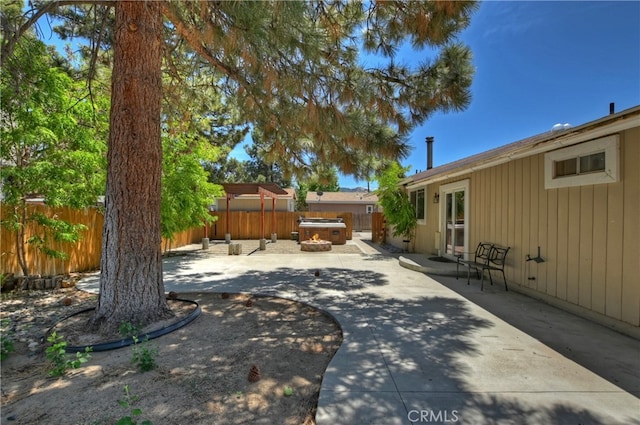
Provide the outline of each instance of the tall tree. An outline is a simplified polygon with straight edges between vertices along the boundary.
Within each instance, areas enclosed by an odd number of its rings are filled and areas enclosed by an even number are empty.
[[[343,147],[396,159],[409,152],[404,138],[412,128],[435,112],[462,110],[470,103],[469,89],[473,72],[470,49],[456,41],[456,35],[467,26],[476,5],[474,1],[354,1],[318,0],[309,2],[150,1],[99,3],[115,5],[115,27],[113,31],[113,80],[107,202],[100,299],[95,322],[114,326],[120,321],[148,322],[169,313],[163,296],[159,246],[161,142],[160,135],[162,13],[167,19],[166,32],[184,41],[209,67],[194,59],[193,63],[201,72],[225,76],[216,89],[235,100],[246,119],[272,142],[270,154],[285,159],[291,175],[315,162],[334,164],[342,171],[350,172],[351,162],[335,155]],[[395,50],[406,43],[419,50],[429,46],[432,55],[415,68],[394,61]],[[361,130],[369,126],[391,127],[398,136],[383,145]],[[9,32],[2,46],[3,56],[9,55],[24,26]],[[70,2],[46,2],[31,14],[24,24],[33,23],[33,18]],[[380,63],[363,67],[359,54],[360,49],[380,55]]]
[[[247,172],[246,167],[246,162],[238,160],[237,158],[228,158],[214,162],[206,162],[204,165],[205,170],[209,173],[208,181],[216,184],[229,183],[242,183],[251,182],[252,179]]]
[[[286,161],[282,158],[269,160],[265,159],[269,147],[264,141],[260,140],[258,133],[254,131],[252,135],[253,143],[245,147],[245,152],[249,155],[249,159],[245,163],[245,167],[250,180],[248,181],[257,182],[266,182],[275,183],[283,187],[287,187],[291,186],[291,179],[286,177],[283,172],[283,168],[281,164]]]
[[[105,331],[117,329],[122,323],[147,324],[172,314],[166,302],[162,275],[161,232],[161,208],[162,147],[161,138],[162,75],[162,22],[161,3],[153,1],[115,2],[115,19],[113,55],[112,96],[108,150],[107,188],[105,199],[105,219],[101,257],[100,293],[92,323]]]
[[[298,184],[296,190],[296,209],[300,211],[304,211],[308,209],[308,205],[306,202],[307,192],[336,192],[340,191],[339,181],[337,171],[335,167],[324,164],[312,164],[311,171],[298,180]]]

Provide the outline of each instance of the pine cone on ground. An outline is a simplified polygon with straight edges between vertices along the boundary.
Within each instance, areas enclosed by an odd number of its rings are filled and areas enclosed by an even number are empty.
[[[257,365],[253,365],[250,370],[248,376],[248,381],[251,382],[256,382],[260,380],[261,378],[259,369]]]
[[[248,299],[245,304],[246,307],[252,307],[253,305],[253,301],[252,299]]]

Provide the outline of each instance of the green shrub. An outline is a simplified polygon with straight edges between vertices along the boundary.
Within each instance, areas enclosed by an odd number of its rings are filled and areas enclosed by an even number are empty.
[[[125,398],[122,400],[117,400],[120,406],[129,410],[129,415],[125,416],[121,418],[117,421],[117,425],[138,425],[134,418],[142,414],[142,410],[133,406],[138,401],[138,396],[130,394],[129,387],[130,386],[126,385],[124,387]],[[141,421],[141,425],[152,425],[152,422],[148,420]]]
[[[144,372],[152,370],[158,366],[155,359],[158,352],[157,347],[149,346],[148,339],[145,339],[141,344],[137,337],[133,337],[135,344],[133,348],[133,352],[132,363],[135,363],[138,367],[140,371]]]
[[[10,319],[3,319],[0,323],[0,360],[5,360],[11,352],[15,351],[14,342],[12,336],[6,329],[10,323]]]
[[[140,371],[144,372],[152,370],[158,366],[155,360],[158,351],[157,347],[149,347],[148,338],[146,338],[141,342],[138,336],[140,328],[129,322],[125,322],[119,325],[119,332],[124,336],[132,338],[134,342],[132,362],[136,364]]]
[[[89,353],[91,351],[91,347],[86,347],[85,352],[78,352],[74,358],[66,354],[67,343],[62,336],[58,336],[56,332],[53,332],[47,339],[47,341],[52,344],[45,350],[47,359],[49,359],[53,365],[53,369],[48,374],[55,377],[65,375],[68,369],[74,369],[78,368],[89,360],[91,356]]]

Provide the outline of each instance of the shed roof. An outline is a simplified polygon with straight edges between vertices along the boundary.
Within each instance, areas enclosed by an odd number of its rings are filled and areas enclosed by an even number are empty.
[[[276,198],[279,196],[283,196],[288,195],[288,192],[275,183],[224,183],[222,185],[227,195],[240,195],[259,194],[261,193],[267,196]]]

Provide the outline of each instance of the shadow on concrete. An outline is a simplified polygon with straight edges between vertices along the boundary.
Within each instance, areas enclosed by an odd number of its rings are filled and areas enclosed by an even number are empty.
[[[315,276],[316,268],[298,269],[282,267],[272,271],[248,270],[241,276],[216,280],[209,274],[182,274],[178,276],[165,275],[165,284],[177,292],[204,291],[253,293],[283,297],[305,302],[328,312],[341,324],[345,338],[343,344],[332,360],[325,374],[318,410],[318,423],[363,424],[393,424],[422,423],[420,415],[425,411],[440,415],[440,421],[434,420],[429,423],[451,423],[454,413],[463,423],[484,424],[561,424],[612,424],[607,414],[572,405],[570,396],[562,399],[554,398],[557,393],[521,395],[506,391],[478,392],[468,379],[475,363],[466,359],[481,356],[472,334],[493,326],[491,322],[474,315],[464,301],[453,298],[433,297],[406,299],[381,297],[375,294],[375,289],[390,285],[387,276],[376,272],[337,268],[323,268],[319,276]],[[640,424],[638,418],[628,417],[625,423]],[[183,272],[189,267],[177,267]]]
[[[485,285],[484,291],[480,291],[478,281],[472,279],[470,285],[466,285],[466,280],[434,275],[430,275],[433,279],[513,326],[543,343],[554,350],[635,396],[640,398],[640,341],[568,312],[514,291],[505,292],[501,281],[492,286]]]

